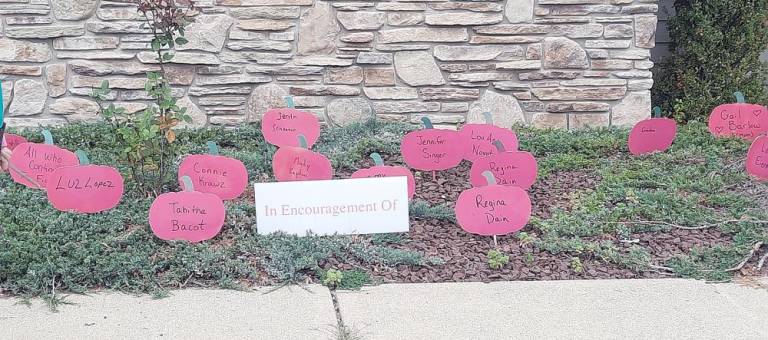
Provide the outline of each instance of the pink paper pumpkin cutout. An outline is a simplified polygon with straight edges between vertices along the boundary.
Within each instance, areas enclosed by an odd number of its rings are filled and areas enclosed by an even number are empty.
[[[298,139],[302,141],[298,143],[303,147],[282,147],[274,154],[272,163],[274,175],[277,180],[282,182],[291,181],[305,181],[328,180],[332,179],[334,171],[330,162],[325,156],[307,149],[303,136],[299,135]]]
[[[149,221],[152,231],[158,238],[169,241],[174,240],[184,240],[194,243],[208,240],[216,236],[221,230],[225,221],[225,207],[223,201],[217,196],[213,194],[197,192],[193,191],[192,181],[187,177],[185,184],[185,191],[179,192],[165,193],[157,197],[150,207],[149,214]]]
[[[286,97],[289,108],[279,108],[268,110],[264,115],[262,119],[262,132],[267,142],[276,146],[281,147],[291,146],[292,147],[299,147],[298,140],[298,136],[302,135],[306,138],[307,144],[307,148],[311,148],[317,141],[320,135],[320,129],[319,120],[314,114],[307,112],[294,109],[292,97]]]
[[[247,187],[248,181],[248,173],[244,164],[239,160],[230,157],[220,156],[218,146],[212,142],[208,143],[210,154],[206,155],[190,155],[184,158],[179,167],[178,176],[180,185],[183,185],[182,177],[187,176],[191,178],[196,189],[196,191],[218,195],[223,200],[231,200],[240,197]]]
[[[746,140],[753,140],[758,136],[768,131],[768,109],[761,105],[745,103],[744,95],[740,92],[736,92],[737,103],[725,104],[716,107],[710,115],[708,125],[710,132],[717,137],[729,137],[733,136],[742,138]]]
[[[459,133],[461,140],[463,158],[473,162],[481,158],[493,155],[498,152],[493,142],[497,140],[501,141],[509,150],[517,150],[519,146],[519,142],[515,133],[511,130],[503,128],[493,125],[493,123],[490,112],[485,112],[486,124],[469,124],[465,125],[460,129]]]
[[[6,147],[11,150],[14,150],[17,146],[27,142],[27,139],[21,136],[13,134],[8,133],[4,134],[4,135],[6,143]]]
[[[359,170],[352,174],[351,178],[363,178],[386,177],[407,177],[407,184],[409,200],[414,198],[415,192],[415,178],[410,170],[401,166],[385,166],[382,157],[377,153],[373,153],[370,157],[374,160],[375,166],[368,168]]]
[[[509,234],[523,229],[530,219],[532,212],[532,204],[528,193],[519,187],[496,185],[492,172],[486,172],[487,186],[473,188],[462,192],[457,201],[455,211],[458,224],[466,231],[473,234],[488,236]]]
[[[538,171],[537,161],[531,153],[527,152],[513,151],[511,152],[505,151],[505,145],[499,141],[495,141],[494,146],[497,150],[496,154],[476,160],[470,169],[470,182],[475,187],[481,187],[487,185],[487,180],[484,175],[485,171],[490,171],[495,178],[498,185],[511,186],[515,186],[527,190],[535,183],[537,177]]]
[[[427,128],[411,132],[405,135],[401,143],[401,152],[405,162],[412,168],[425,171],[435,171],[446,170],[457,166],[463,160],[461,146],[461,139],[457,131],[434,129],[430,120],[426,116],[422,120]]]
[[[80,166],[61,167],[54,170],[49,177],[46,187],[47,196],[53,207],[60,211],[90,214],[101,212],[115,208],[121,200],[124,190],[124,181],[122,176],[116,168],[105,166],[90,165],[84,152],[78,150],[77,154],[80,159]]]
[[[638,155],[666,151],[673,143],[676,137],[677,129],[677,125],[674,120],[666,118],[652,118],[638,122],[633,128],[628,139],[628,147],[631,154]],[[661,113],[661,109],[655,106],[654,110],[656,117],[660,117]]]
[[[22,172],[11,170],[10,173],[14,181],[25,186],[36,189],[43,189],[47,187],[48,179],[55,169],[62,167],[79,165],[78,157],[72,152],[58,147],[54,145],[49,131],[44,130],[45,144],[29,143],[29,142],[18,145],[14,151],[10,161],[16,167]]]
[[[761,135],[755,139],[750,148],[747,155],[746,166],[747,172],[751,175],[762,181],[768,181],[768,135]]]

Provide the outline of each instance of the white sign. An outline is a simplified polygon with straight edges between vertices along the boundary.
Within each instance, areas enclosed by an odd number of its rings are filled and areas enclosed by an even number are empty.
[[[279,231],[303,236],[310,232],[317,235],[348,234],[363,234],[405,232],[409,232],[409,211],[407,181],[407,177],[380,177],[375,178],[317,181],[258,183],[254,185],[257,216],[257,228],[259,234],[267,234]]]

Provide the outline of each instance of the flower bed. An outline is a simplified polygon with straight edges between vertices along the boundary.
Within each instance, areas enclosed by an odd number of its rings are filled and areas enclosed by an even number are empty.
[[[730,279],[735,272],[754,273],[763,254],[759,251],[743,266],[736,269],[757,242],[768,242],[767,222],[768,186],[748,178],[743,164],[747,143],[736,139],[714,139],[701,123],[682,127],[676,142],[668,152],[640,157],[629,156],[626,143],[627,130],[594,130],[579,132],[517,129],[522,150],[531,151],[539,161],[539,179],[531,190],[535,218],[518,234],[498,238],[500,253],[510,261],[492,270],[487,254],[494,248],[492,238],[467,234],[455,224],[452,207],[459,193],[468,187],[469,162],[437,175],[416,171],[417,187],[410,233],[360,236],[300,237],[281,235],[257,236],[252,191],[227,205],[227,221],[220,236],[199,244],[158,240],[147,226],[147,212],[153,198],[142,195],[126,176],[126,195],[118,208],[95,215],[64,214],[50,207],[44,193],[14,184],[7,175],[0,177],[0,290],[11,295],[58,297],[58,292],[106,288],[134,292],[162,293],[168,289],[196,286],[241,287],[253,284],[318,281],[332,268],[345,274],[340,287],[354,287],[364,283],[667,277],[685,276],[717,280]],[[339,178],[349,177],[356,169],[370,166],[369,153],[380,152],[388,164],[402,165],[398,143],[410,125],[371,123],[324,131],[315,149],[330,158]],[[208,139],[220,144],[222,154],[243,160],[252,181],[272,181],[270,161],[275,148],[265,143],[258,126],[245,126],[235,130],[209,129],[178,134],[182,154],[204,152]],[[75,125],[52,130],[59,146],[90,151],[92,163],[114,165],[114,146],[103,137],[108,129],[101,125]],[[175,183],[168,183],[167,191],[177,190]],[[26,133],[27,138],[37,140],[35,132]]]

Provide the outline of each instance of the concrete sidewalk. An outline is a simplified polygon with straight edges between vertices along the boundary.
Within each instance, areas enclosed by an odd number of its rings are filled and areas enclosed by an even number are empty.
[[[619,280],[435,284],[403,284],[369,287],[357,292],[337,292],[343,321],[362,339],[531,339],[768,339],[768,290],[729,284],[708,284],[694,280],[668,279],[664,280]],[[251,293],[210,290],[176,290],[171,297],[159,300],[112,293],[101,293],[88,296],[71,296],[69,301],[77,304],[61,306],[59,313],[52,313],[42,301],[34,301],[32,307],[18,304],[16,299],[0,299],[0,339],[322,339],[334,339],[335,315],[329,291],[321,286],[287,287],[265,295],[266,287]]]

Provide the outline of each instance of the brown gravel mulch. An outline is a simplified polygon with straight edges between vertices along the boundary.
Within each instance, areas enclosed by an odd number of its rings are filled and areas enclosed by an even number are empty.
[[[611,279],[658,278],[672,276],[664,271],[635,271],[594,258],[580,258],[582,270],[578,273],[571,264],[573,256],[565,253],[553,254],[522,242],[513,235],[498,237],[499,250],[510,256],[510,263],[500,270],[493,270],[488,267],[486,255],[494,246],[492,238],[466,233],[454,222],[432,219],[413,219],[406,243],[387,245],[394,248],[418,251],[429,257],[439,257],[445,264],[414,267],[403,265],[395,267],[380,265],[373,266],[356,263],[342,263],[333,259],[324,266],[347,270],[364,267],[379,282],[434,282],[534,280]],[[730,237],[714,229],[699,230],[675,230],[632,235],[633,243],[622,242],[612,235],[587,241],[612,240],[616,244],[628,248],[633,244],[639,244],[651,252],[653,264],[661,264],[678,254],[687,253],[693,246],[708,246],[732,243]],[[569,171],[550,174],[544,178],[539,178],[529,192],[534,206],[534,216],[544,219],[551,217],[554,209],[570,210],[572,194],[594,188],[600,179],[596,173],[589,171]],[[436,182],[430,172],[414,172],[417,184],[416,199],[427,201],[431,204],[444,204],[453,207],[460,193],[471,187],[468,180],[470,163],[464,161],[459,167],[437,173]],[[402,164],[399,159],[391,158],[386,161],[389,165]],[[522,231],[530,230],[530,226]]]
[[[525,244],[514,235],[498,236],[498,249],[510,258],[510,262],[500,270],[489,269],[486,253],[495,248],[492,238],[465,233],[456,223],[447,220],[412,218],[410,231],[403,242],[386,246],[393,248],[420,252],[428,258],[439,258],[444,264],[419,266],[398,265],[394,267],[383,265],[372,265],[359,262],[346,262],[332,257],[320,264],[323,268],[344,270],[365,269],[372,277],[374,282],[390,283],[489,282],[496,281],[529,280],[625,279],[656,278],[671,277],[675,275],[663,270],[649,270],[637,271],[582,254],[579,258],[582,270],[577,272],[572,264],[575,255],[566,253],[553,254],[530,244]],[[631,234],[628,240],[620,240],[615,234],[583,239],[590,242],[611,241],[626,252],[632,245],[640,245],[651,253],[651,263],[661,266],[676,255],[688,254],[691,248],[733,244],[730,235],[724,234],[715,228],[698,230],[683,230],[679,229]],[[554,172],[538,180],[529,191],[533,205],[533,215],[541,220],[551,218],[555,209],[571,211],[573,194],[594,189],[601,180],[598,174],[590,170]],[[468,177],[471,163],[465,161],[455,168],[437,173],[434,180],[431,172],[414,171],[416,182],[416,200],[426,201],[433,205],[445,205],[452,208],[461,192],[471,188]],[[756,256],[739,276],[759,274],[752,269],[760,256]],[[400,156],[384,156],[386,165],[404,165]],[[263,284],[277,283],[266,272],[262,272]],[[340,171],[336,178],[348,178],[352,171]],[[523,231],[536,233],[529,224]],[[359,168],[372,166],[366,162]],[[768,274],[768,264],[762,271]]]

